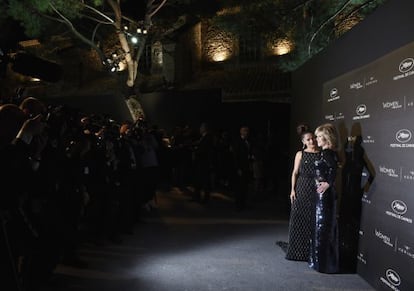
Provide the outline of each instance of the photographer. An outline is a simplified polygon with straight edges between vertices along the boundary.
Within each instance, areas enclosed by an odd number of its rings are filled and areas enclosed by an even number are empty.
[[[133,228],[136,217],[137,203],[137,185],[138,175],[137,168],[139,163],[135,144],[136,142],[132,125],[126,122],[121,125],[119,132],[120,135],[116,144],[116,154],[119,160],[117,172],[117,180],[119,184],[119,194],[120,208],[119,227],[122,233],[129,234],[133,234]]]
[[[37,169],[37,157],[34,153],[39,154],[43,149],[32,141],[43,132],[45,125],[41,120],[41,115],[37,115],[24,121],[25,115],[16,105],[7,104],[0,107],[0,153],[0,174],[3,180],[0,209],[2,226],[0,237],[0,251],[6,260],[1,260],[0,269],[5,276],[1,277],[8,282],[1,282],[3,286],[13,286],[14,290],[20,290],[25,286],[30,286],[34,271],[32,261],[34,254],[34,247],[38,239],[38,233],[30,221],[30,208],[28,202],[32,193],[31,189],[34,179],[34,174]]]

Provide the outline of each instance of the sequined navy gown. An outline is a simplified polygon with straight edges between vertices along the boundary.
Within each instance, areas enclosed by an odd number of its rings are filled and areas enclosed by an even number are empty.
[[[295,187],[296,196],[296,200],[292,203],[291,208],[289,224],[289,242],[286,255],[286,259],[290,260],[307,261],[309,260],[309,248],[312,230],[313,227],[311,218],[314,211],[314,201],[313,201],[315,190],[315,161],[319,159],[319,153],[313,153],[302,151],[302,158],[300,163],[298,176]]]
[[[326,273],[337,273],[339,270],[339,264],[338,259],[339,255],[338,246],[338,234],[336,212],[336,194],[334,184],[336,176],[337,162],[337,154],[332,150],[326,149],[321,151],[320,159],[315,162],[316,172],[316,180],[328,182],[330,186],[323,194],[319,194],[315,191],[314,231],[312,235],[310,250],[309,266],[319,272]]]

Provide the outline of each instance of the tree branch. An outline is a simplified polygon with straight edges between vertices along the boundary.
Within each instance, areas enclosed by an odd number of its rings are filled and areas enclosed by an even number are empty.
[[[120,5],[119,0],[116,2],[113,0],[107,0],[108,3],[111,7],[115,15],[115,20],[114,22],[117,29],[120,29],[121,24],[122,14],[120,9]]]
[[[135,83],[137,68],[137,64],[132,58],[130,46],[125,35],[121,30],[121,25],[122,15],[119,0],[116,2],[113,0],[106,0],[111,7],[113,11],[115,16],[115,20],[114,24],[117,30],[117,33],[120,44],[125,54],[125,60],[127,64],[128,75],[127,82],[126,81],[128,87],[133,87]]]
[[[97,14],[103,17],[104,18],[106,18],[110,23],[114,23],[114,20],[109,17],[105,14],[95,8],[84,3],[83,2],[84,7],[85,7],[91,10]]]
[[[344,19],[338,24],[334,26],[337,26],[341,24],[347,19],[352,16],[366,6],[373,2],[376,2],[376,0],[370,0],[354,8],[351,12],[346,15],[342,17]]]
[[[156,1],[153,0],[151,1],[149,1],[147,7],[147,17],[150,19],[162,8],[167,1],[168,0],[162,0],[162,1],[158,6],[152,4]],[[149,10],[152,9],[153,9],[153,11]]]
[[[101,24],[106,24],[111,25],[115,22],[114,21],[108,22],[110,21],[103,21],[91,16],[83,14],[80,13],[79,15],[83,17],[93,21]]]
[[[76,36],[81,40],[86,43],[94,49],[95,49],[101,59],[101,61],[105,61],[105,57],[103,53],[96,44],[87,38],[78,31],[76,29],[73,25],[71,21],[58,11],[54,5],[50,2],[49,3],[49,4],[52,9],[61,19],[54,19],[59,21],[60,22],[65,23]]]
[[[352,0],[348,0],[348,1],[344,3],[342,7],[333,15],[321,24],[312,36],[309,43],[308,48],[308,54],[310,57],[311,53],[311,45],[313,41],[317,35],[322,29],[326,25],[332,21],[338,14],[342,12],[345,8]]]

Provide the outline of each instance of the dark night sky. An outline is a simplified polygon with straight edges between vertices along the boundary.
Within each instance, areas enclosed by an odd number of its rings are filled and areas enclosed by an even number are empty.
[[[214,13],[218,9],[219,5],[219,0],[195,0],[193,4],[189,5],[183,5],[179,6],[170,4],[175,1],[168,2],[165,5],[159,12],[159,16],[165,17],[170,17],[174,15],[189,14],[193,14],[195,15],[203,13],[204,14]],[[124,14],[129,15],[135,18],[142,20],[145,12],[146,2],[145,0],[130,0],[122,4],[122,10]]]

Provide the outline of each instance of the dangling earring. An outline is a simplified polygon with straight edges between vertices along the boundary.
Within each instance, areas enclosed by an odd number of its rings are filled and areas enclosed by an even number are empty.
[[[306,147],[307,146],[303,143],[302,149],[304,150]]]

